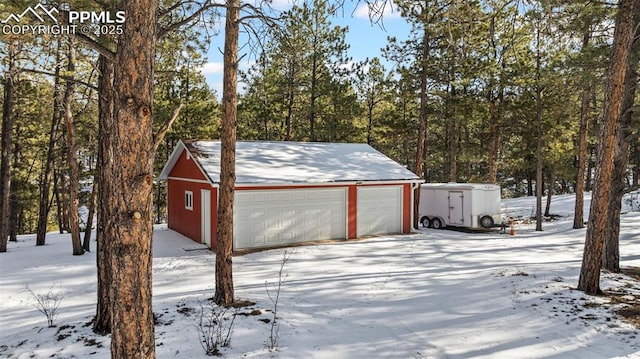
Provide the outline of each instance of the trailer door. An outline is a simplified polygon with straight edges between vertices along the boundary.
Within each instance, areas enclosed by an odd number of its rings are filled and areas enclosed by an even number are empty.
[[[464,223],[463,202],[464,196],[462,191],[449,191],[449,225],[458,225],[460,226],[466,224]]]

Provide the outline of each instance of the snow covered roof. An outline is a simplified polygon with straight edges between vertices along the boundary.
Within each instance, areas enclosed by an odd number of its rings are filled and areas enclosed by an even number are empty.
[[[501,188],[499,185],[486,183],[465,183],[450,182],[446,183],[425,183],[421,184],[421,189],[445,189],[449,190],[456,189],[466,189],[470,190],[474,189],[491,191],[500,190]]]
[[[419,177],[409,170],[366,144],[342,143],[238,141],[236,145],[236,184],[327,183],[336,182],[381,181],[420,181]],[[188,140],[180,142],[160,175],[160,179],[167,179],[170,172],[182,152],[181,147],[188,151],[212,183],[219,183],[221,141]]]

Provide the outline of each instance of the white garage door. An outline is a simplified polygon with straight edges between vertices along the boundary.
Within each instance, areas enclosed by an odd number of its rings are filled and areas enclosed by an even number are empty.
[[[372,187],[358,187],[357,198],[357,206],[358,210],[357,221],[357,236],[361,236],[384,233],[400,233],[402,230],[402,186],[376,186]]]
[[[339,239],[346,238],[346,188],[333,188],[331,189],[301,189],[236,191],[235,198],[234,223],[234,249],[261,247],[283,244],[328,239]]]

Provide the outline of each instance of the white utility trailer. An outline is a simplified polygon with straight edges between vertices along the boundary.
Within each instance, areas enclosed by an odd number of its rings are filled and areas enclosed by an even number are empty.
[[[470,228],[490,228],[502,224],[500,204],[501,200],[501,186],[490,184],[456,183],[426,183],[421,185],[420,193],[419,214],[420,223],[425,227],[432,227],[437,229],[452,226]]]

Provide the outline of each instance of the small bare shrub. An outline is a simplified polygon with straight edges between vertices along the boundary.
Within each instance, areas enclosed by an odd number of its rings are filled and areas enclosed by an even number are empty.
[[[43,294],[34,292],[27,284],[26,289],[30,294],[34,301],[33,306],[40,312],[46,316],[49,327],[55,327],[54,321],[58,313],[58,310],[64,296],[64,292],[55,290],[55,283],[51,285],[51,286],[47,292]]]
[[[200,309],[198,317],[198,322],[196,326],[200,335],[200,343],[207,356],[217,356],[221,355],[220,348],[230,346],[234,323],[239,309],[234,307],[234,313],[227,315],[230,308],[221,307],[210,303],[200,303]]]
[[[280,331],[279,333],[280,324],[278,318],[278,309],[279,299],[282,287],[286,280],[287,276],[283,271],[285,265],[289,260],[294,251],[286,251],[285,249],[278,274],[278,278],[276,283],[273,286],[274,294],[269,289],[268,282],[265,281],[265,287],[267,294],[273,305],[273,309],[272,311],[273,317],[271,322],[270,337],[267,345],[269,350],[272,351],[277,349],[280,337]]]

